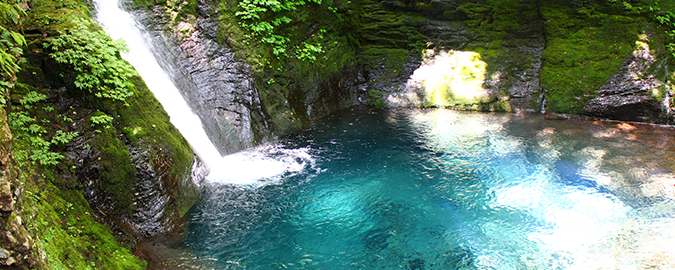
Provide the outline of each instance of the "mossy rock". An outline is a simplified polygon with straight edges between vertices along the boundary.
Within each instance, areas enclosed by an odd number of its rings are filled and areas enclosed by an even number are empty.
[[[597,90],[613,75],[617,73],[622,63],[635,48],[637,40],[647,26],[647,22],[645,18],[624,12],[619,14],[608,13],[613,7],[608,4],[594,2],[576,8],[556,2],[546,1],[542,3],[542,13],[546,22],[547,46],[543,53],[543,67],[541,73],[541,85],[546,91],[548,110],[558,113],[567,113],[574,114],[579,113],[584,104],[597,95]]]
[[[128,149],[120,140],[116,130],[111,124],[97,125],[92,123],[91,125],[96,127],[96,134],[92,142],[95,152],[98,153],[99,177],[104,191],[110,194],[113,202],[117,209],[130,215],[133,211],[134,193],[134,185],[136,178],[136,172],[131,160]],[[90,118],[105,114],[98,112],[91,115]]]

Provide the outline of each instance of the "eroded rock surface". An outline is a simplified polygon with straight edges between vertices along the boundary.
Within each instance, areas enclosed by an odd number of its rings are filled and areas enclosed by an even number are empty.
[[[235,57],[235,53],[228,48],[220,45],[214,41],[216,25],[207,14],[210,7],[205,4],[199,7],[206,10],[200,13],[206,17],[193,18],[190,22],[183,21],[175,25],[154,22],[168,20],[162,8],[157,8],[153,13],[136,11],[136,15],[147,26],[155,47],[153,51],[163,68],[170,73],[172,79],[195,113],[199,116],[206,132],[221,154],[227,154],[242,150],[270,138],[268,125],[262,111],[260,97],[254,85],[250,67],[244,62]]]

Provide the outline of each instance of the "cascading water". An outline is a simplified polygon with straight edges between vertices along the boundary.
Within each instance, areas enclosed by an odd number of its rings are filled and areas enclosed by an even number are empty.
[[[578,121],[547,121],[543,117],[496,114],[459,113],[443,110],[347,111],[336,115],[278,145],[263,147],[222,158],[205,134],[199,122],[153,57],[131,16],[118,7],[116,0],[96,0],[100,20],[114,38],[124,38],[131,51],[123,57],[133,64],[170,115],[171,119],[212,171],[206,184],[204,198],[189,216],[186,246],[192,249],[200,264],[219,269],[597,269],[675,268],[675,165],[673,130],[658,127]]]
[[[298,171],[309,161],[305,150],[285,150],[275,146],[266,146],[222,157],[206,133],[199,117],[193,113],[178,89],[160,65],[152,52],[148,36],[129,13],[121,9],[118,0],[94,0],[97,8],[97,18],[111,38],[124,40],[127,44],[128,52],[121,55],[125,60],[132,64],[170,116],[171,122],[181,133],[210,170],[207,179],[211,181],[246,184],[255,184],[257,179],[274,177],[283,173]]]

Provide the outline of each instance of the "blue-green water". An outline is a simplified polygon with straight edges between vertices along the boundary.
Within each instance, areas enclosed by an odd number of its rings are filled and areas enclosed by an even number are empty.
[[[352,109],[333,116],[305,131],[282,141],[279,145],[263,147],[236,155],[228,165],[233,179],[213,179],[204,185],[204,198],[189,216],[186,244],[208,268],[245,269],[635,269],[675,267],[675,181],[672,130],[648,126],[582,121],[556,121],[528,115],[464,113],[445,110],[407,110],[379,111]]]

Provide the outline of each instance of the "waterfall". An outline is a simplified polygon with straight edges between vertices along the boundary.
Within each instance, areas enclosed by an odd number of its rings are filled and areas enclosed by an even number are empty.
[[[121,56],[132,65],[143,79],[150,90],[163,106],[170,117],[171,122],[185,138],[210,171],[207,180],[218,182],[222,182],[242,184],[254,184],[263,179],[269,179],[289,172],[293,173],[301,171],[306,165],[312,163],[306,149],[284,149],[278,145],[269,145],[223,157],[209,138],[199,117],[193,112],[168,74],[162,68],[151,50],[152,46],[149,36],[137,23],[133,16],[120,7],[118,0],[95,0],[97,19],[112,38],[125,40],[128,51]]]
[[[149,49],[150,45],[130,14],[120,8],[117,0],[95,0],[99,21],[113,39],[123,39],[127,44],[129,51],[121,56],[133,66],[163,106],[169,115],[172,123],[188,141],[195,151],[208,167],[212,169],[217,167],[218,161],[221,157],[213,144],[206,134],[199,118],[191,110],[176,87],[161,67]]]

